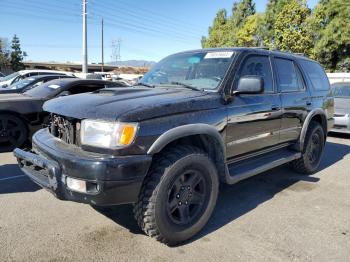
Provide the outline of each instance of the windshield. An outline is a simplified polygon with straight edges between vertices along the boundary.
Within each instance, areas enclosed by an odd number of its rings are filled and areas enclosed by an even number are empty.
[[[18,74],[20,73],[16,72],[14,73],[13,73],[9,75],[2,78],[1,77],[1,81],[7,81],[12,79],[20,75]]]
[[[334,85],[333,88],[333,93],[335,97],[350,97],[350,84],[346,85]]]
[[[21,80],[7,87],[9,89],[20,89],[30,84],[36,80],[33,78],[27,78],[22,80]]]
[[[202,51],[204,52],[185,53],[173,55],[162,60],[158,63],[140,80],[140,84],[145,84],[151,86],[160,86],[164,85],[169,86],[169,85],[180,86],[196,89],[216,89],[224,78],[225,74],[229,67],[233,57],[234,53],[233,51],[221,51],[217,52],[213,51]]]
[[[31,89],[23,93],[26,95],[33,97],[39,97],[43,98],[48,97],[52,95],[55,95],[61,87],[59,84],[55,84],[48,82],[41,85],[34,87]]]

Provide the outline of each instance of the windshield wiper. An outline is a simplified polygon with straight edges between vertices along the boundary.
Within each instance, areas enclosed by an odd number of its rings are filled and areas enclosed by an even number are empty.
[[[184,87],[189,89],[198,91],[202,91],[203,89],[192,86],[181,82],[173,81],[169,83],[172,85],[176,85]]]
[[[139,82],[135,85],[138,86],[143,86],[151,88],[155,88],[155,85],[153,85],[141,82]]]

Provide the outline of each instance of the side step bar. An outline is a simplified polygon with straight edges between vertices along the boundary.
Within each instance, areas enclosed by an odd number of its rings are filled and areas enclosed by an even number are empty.
[[[250,159],[247,159],[233,163],[227,166],[226,175],[226,184],[234,184],[240,181],[248,178],[276,167],[292,161],[301,157],[301,153],[289,150],[289,149],[284,148],[275,151],[260,155]]]

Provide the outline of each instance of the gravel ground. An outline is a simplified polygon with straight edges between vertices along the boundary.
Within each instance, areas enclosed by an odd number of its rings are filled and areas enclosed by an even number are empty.
[[[328,261],[350,261],[350,137],[329,137],[319,173],[309,176],[301,176],[289,170],[288,166],[280,167],[232,186],[222,185],[217,206],[209,223],[201,233],[189,242],[177,247],[169,248],[142,234],[133,219],[131,206],[126,205],[113,208],[95,209],[88,205],[56,200],[52,195],[38,187],[25,177],[17,167],[14,157],[9,153],[0,153],[0,261],[7,261]]]

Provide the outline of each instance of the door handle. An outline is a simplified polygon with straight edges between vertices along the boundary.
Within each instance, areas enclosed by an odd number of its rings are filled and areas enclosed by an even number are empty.
[[[309,106],[313,105],[312,104],[312,102],[310,101],[306,101],[306,105]]]
[[[277,105],[272,105],[271,108],[272,111],[276,111],[280,110],[280,107]]]

